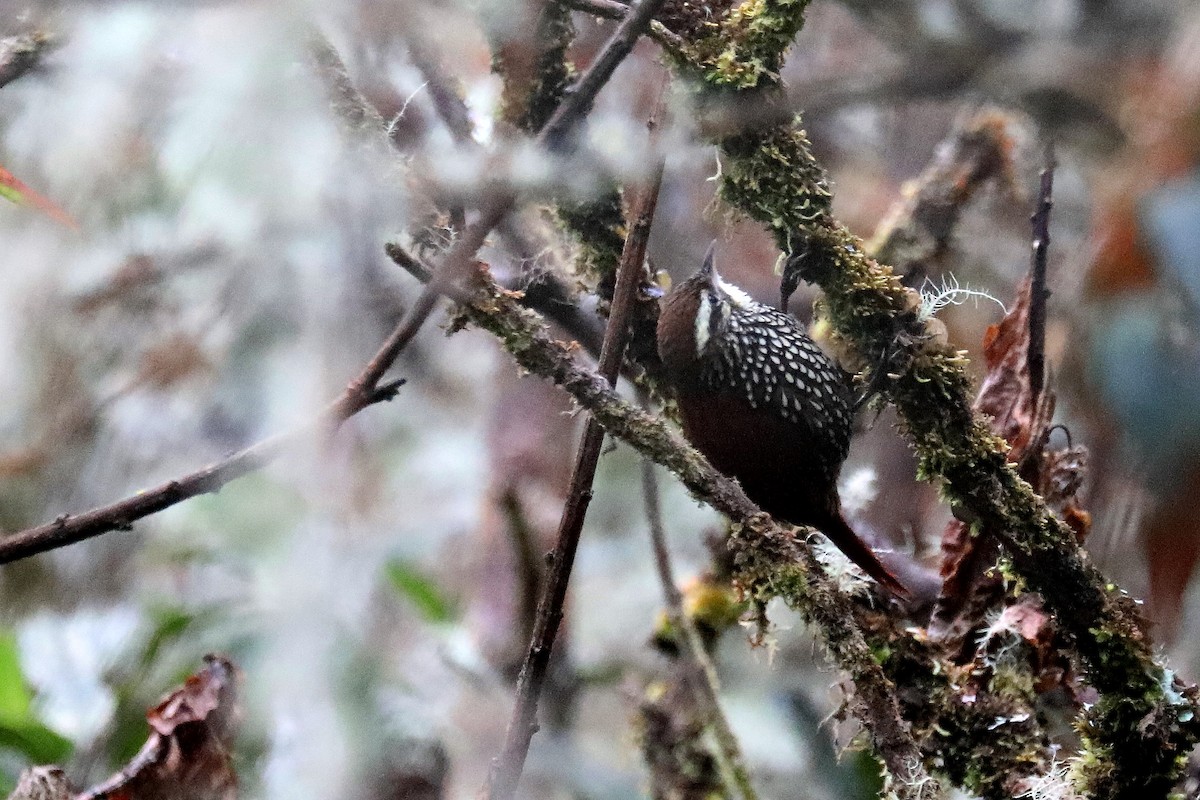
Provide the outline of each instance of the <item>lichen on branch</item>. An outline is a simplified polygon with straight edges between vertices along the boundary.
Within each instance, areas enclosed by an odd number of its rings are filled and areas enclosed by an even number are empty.
[[[1179,775],[1183,758],[1199,738],[1195,687],[1183,688],[1155,659],[1127,597],[1114,587],[1082,556],[1070,530],[1006,461],[1008,446],[971,407],[972,392],[962,353],[927,336],[911,291],[902,286],[890,268],[868,257],[860,240],[831,216],[825,171],[813,155],[798,120],[725,137],[718,143],[724,155],[720,196],[734,208],[767,226],[789,258],[784,289],[802,277],[823,289],[829,319],[839,336],[874,364],[884,359],[893,378],[886,390],[917,453],[921,477],[939,482],[946,501],[1002,538],[1011,553],[1015,569],[1030,587],[1043,595],[1083,659],[1089,681],[1105,696],[1083,723],[1087,747],[1078,772],[1079,788],[1095,797],[1164,795]],[[702,79],[704,91],[725,92],[776,88],[783,56],[803,22],[804,0],[748,0],[726,10],[723,18],[692,32],[693,37],[674,57],[682,73]]]

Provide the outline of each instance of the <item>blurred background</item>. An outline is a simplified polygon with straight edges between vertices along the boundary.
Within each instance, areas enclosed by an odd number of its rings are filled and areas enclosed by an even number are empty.
[[[532,0],[337,0],[333,2],[0,2],[0,37],[43,31],[53,39],[36,69],[0,89],[0,166],[69,215],[71,224],[27,203],[0,203],[0,530],[13,532],[146,489],[307,419],[353,377],[402,315],[419,286],[385,257],[382,246],[426,219],[429,189],[470,198],[487,179],[513,180],[535,199],[524,215],[547,236],[527,253],[498,245],[483,255],[499,276],[567,268],[574,250],[540,209],[553,194],[585,197],[610,178],[639,179],[655,159],[644,128],[665,76],[656,44],[644,40],[598,99],[576,169],[565,175],[497,121],[502,84],[490,71],[493,43],[521,42],[541,6]],[[244,672],[244,717],[235,750],[243,797],[472,798],[501,742],[540,576],[565,495],[579,422],[562,394],[519,373],[488,335],[471,329],[447,336],[440,313],[393,371],[409,380],[396,399],[351,418],[336,438],[119,532],[0,569],[0,790],[31,763],[61,763],[79,786],[96,782],[124,764],[146,740],[145,710],[212,652],[228,653]],[[1094,519],[1087,550],[1104,570],[1140,599],[1177,671],[1200,679],[1200,607],[1193,580],[1200,542],[1200,86],[1200,7],[1183,0],[898,0],[888,3],[822,0],[812,6],[783,76],[834,187],[836,215],[867,240],[952,137],[985,116],[995,127],[1002,167],[973,191],[950,239],[912,264],[911,283],[955,281],[1010,303],[1029,263],[1030,222],[1044,142],[1054,140],[1058,161],[1051,232],[1048,359],[1061,423],[1090,453],[1083,503]],[[639,745],[644,691],[665,666],[651,640],[663,604],[643,516],[638,458],[622,444],[604,453],[569,597],[568,619],[522,791],[527,798],[632,798],[651,792]],[[877,791],[876,766],[861,752],[840,753],[853,730],[828,720],[841,698],[835,675],[798,619],[773,606],[771,646],[753,649],[735,628],[716,651],[726,707],[764,798],[870,798]],[[658,147],[669,156],[649,255],[677,280],[694,269],[714,238],[723,275],[769,303],[778,295],[777,251],[767,234],[714,202],[717,154],[694,133],[685,87],[675,87]],[[949,517],[932,487],[914,482],[910,454],[887,413],[866,416],[842,478],[855,523],[936,574],[939,539]],[[392,148],[367,146],[343,132],[309,51],[314,29],[328,38],[385,122]],[[722,521],[661,475],[665,517],[678,577],[693,582],[713,561],[706,542]],[[1003,314],[995,304],[967,302],[939,314],[978,372],[983,332]],[[441,120],[430,84],[430,59],[462,90],[474,132],[464,142]],[[614,25],[579,12],[573,58],[583,67]],[[815,294],[803,289],[791,308],[809,319]]]

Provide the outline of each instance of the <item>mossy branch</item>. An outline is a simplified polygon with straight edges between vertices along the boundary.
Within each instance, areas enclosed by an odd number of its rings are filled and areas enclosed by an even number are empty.
[[[514,294],[499,289],[485,272],[478,274],[474,290],[478,300],[461,308],[463,320],[495,335],[523,369],[559,384],[609,432],[674,473],[695,497],[726,515],[738,529],[731,542],[746,593],[763,598],[779,594],[817,626],[837,663],[850,674],[856,685],[855,714],[869,731],[872,742],[892,775],[898,798],[937,798],[941,791],[923,767],[920,750],[900,715],[895,691],[857,625],[849,601],[796,540],[791,528],[781,526],[755,506],[734,481],[720,474],[662,420],[625,401],[609,384],[577,358],[577,347],[552,339],[538,314],[521,306]],[[422,273],[414,258],[394,243],[386,248],[390,258],[417,276]]]
[[[567,56],[576,33],[571,18],[571,7],[560,0],[546,0],[538,15],[538,21],[530,40],[498,43],[492,69],[504,80],[501,117],[506,122],[528,133],[536,133],[570,87],[576,69]],[[589,201],[568,201],[556,209],[559,219],[579,245],[578,267],[581,273],[599,281],[607,280],[607,292],[602,294],[609,300],[625,238],[625,221],[619,192],[613,185]]]
[[[1082,656],[1090,681],[1104,696],[1083,723],[1087,748],[1078,773],[1080,788],[1093,797],[1163,796],[1178,777],[1183,760],[1198,738],[1196,688],[1183,688],[1155,659],[1140,629],[1131,601],[1086,561],[1071,532],[1006,461],[1007,445],[971,407],[972,392],[962,353],[930,340],[916,314],[914,293],[902,286],[890,268],[867,257],[861,241],[831,216],[825,171],[813,155],[797,121],[723,139],[725,166],[720,190],[722,199],[771,230],[781,248],[793,256],[785,280],[807,279],[824,289],[830,319],[839,334],[872,362],[891,357],[893,380],[887,389],[918,455],[920,475],[940,482],[946,501],[1003,539],[1023,580],[1043,595]],[[747,0],[733,7],[677,58],[684,73],[701,76],[708,91],[725,91],[778,86],[778,64],[802,23],[805,0]]]

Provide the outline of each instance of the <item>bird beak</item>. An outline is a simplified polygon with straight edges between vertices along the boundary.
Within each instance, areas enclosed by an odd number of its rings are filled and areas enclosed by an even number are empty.
[[[704,260],[698,274],[707,280],[708,284],[714,289],[718,286],[719,276],[715,268],[715,253],[716,241],[714,238],[707,251]]]

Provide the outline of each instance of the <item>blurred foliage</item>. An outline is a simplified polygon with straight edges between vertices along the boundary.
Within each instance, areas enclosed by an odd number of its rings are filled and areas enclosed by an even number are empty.
[[[387,562],[384,568],[389,584],[396,593],[409,601],[424,620],[431,623],[444,624],[453,622],[456,617],[455,605],[443,592],[432,578],[422,572],[412,563],[396,558]]]
[[[195,524],[220,533],[222,543],[245,555],[266,554],[278,547],[279,542],[304,519],[307,503],[303,495],[294,487],[281,482],[263,471],[247,475],[222,488],[221,492],[196,498],[189,507],[189,512],[195,515]]]
[[[17,752],[31,765],[62,762],[70,756],[73,748],[72,742],[49,728],[39,720],[34,710],[34,694],[30,689],[21,670],[16,636],[10,631],[0,631],[0,747]],[[8,792],[15,786],[17,775],[5,772],[0,777],[0,791]]]

